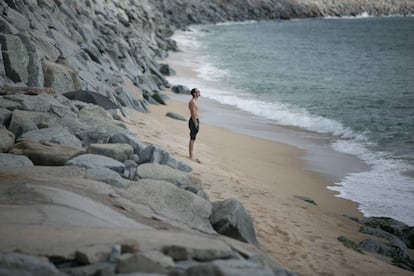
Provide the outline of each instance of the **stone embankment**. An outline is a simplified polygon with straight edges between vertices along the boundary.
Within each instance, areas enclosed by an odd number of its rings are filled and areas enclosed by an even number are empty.
[[[190,24],[231,20],[266,19],[358,14],[365,12],[372,14],[411,14],[414,6],[407,2],[395,5],[393,1],[365,1],[356,5],[343,1],[339,5],[334,1],[165,1],[90,0],[86,1],[4,0],[0,2],[0,85],[0,233],[1,237],[0,275],[107,275],[133,273],[154,273],[158,275],[293,275],[261,251],[249,213],[239,201],[231,199],[212,203],[203,189],[203,182],[191,174],[192,167],[154,145],[144,144],[131,134],[123,122],[131,109],[146,112],[149,104],[166,104],[161,91],[170,86],[162,74],[172,69],[156,62],[178,48],[170,38],[176,28],[184,28]]]

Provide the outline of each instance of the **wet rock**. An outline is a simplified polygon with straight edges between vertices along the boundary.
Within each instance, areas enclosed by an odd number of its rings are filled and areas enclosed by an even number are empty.
[[[360,246],[361,250],[364,251],[368,252],[375,253],[393,258],[405,258],[408,256],[406,251],[401,250],[400,248],[388,245],[376,240],[368,239],[361,241]]]

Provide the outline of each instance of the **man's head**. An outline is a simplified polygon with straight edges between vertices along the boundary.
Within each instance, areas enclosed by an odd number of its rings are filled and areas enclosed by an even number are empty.
[[[200,95],[200,90],[199,92],[198,88],[194,88],[191,90],[191,94],[193,98],[198,98]]]

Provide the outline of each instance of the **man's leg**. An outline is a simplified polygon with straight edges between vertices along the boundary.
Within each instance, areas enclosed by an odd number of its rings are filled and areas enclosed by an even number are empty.
[[[190,139],[189,146],[189,158],[192,159],[193,157],[193,152],[194,144],[195,140]]]

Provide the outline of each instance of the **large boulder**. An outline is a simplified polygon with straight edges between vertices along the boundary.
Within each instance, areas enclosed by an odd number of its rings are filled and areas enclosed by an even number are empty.
[[[16,137],[18,137],[27,132],[38,129],[39,126],[43,128],[48,127],[52,127],[55,123],[57,119],[55,115],[43,112],[39,112],[20,110],[14,110],[12,114],[9,126],[9,130],[14,133]]]
[[[59,93],[63,93],[69,91],[77,90],[81,88],[81,83],[78,76],[74,70],[64,65],[52,62],[46,60],[42,62],[45,81],[44,85],[48,87],[52,87]]]
[[[121,143],[118,143],[114,144],[93,144],[89,145],[89,147],[87,151],[89,153],[101,155],[106,156],[119,161],[122,162],[133,158],[133,149],[129,144]]]
[[[86,170],[85,176],[87,179],[91,179],[102,182],[106,183],[115,187],[121,188],[125,188],[129,185],[129,181],[125,179],[124,179],[116,172],[108,168],[90,168]]]
[[[365,239],[359,244],[360,248],[363,252],[377,253],[384,256],[390,257],[396,259],[405,259],[408,257],[408,253],[406,249],[405,250],[399,247],[395,246],[391,244],[386,244],[382,242],[375,240],[369,239]]]
[[[129,187],[124,190],[119,191],[120,194],[134,203],[146,205],[164,220],[174,225],[176,224],[198,230],[202,232],[211,234],[215,233],[209,221],[212,208],[211,203],[191,193],[185,191],[168,182],[160,180],[143,179],[130,183]]]
[[[22,254],[20,253],[8,253],[6,254],[0,254],[0,274],[3,275],[15,276],[20,275],[41,275],[60,276],[65,275],[59,271],[46,257],[40,257]]]
[[[259,246],[256,236],[254,227],[252,219],[246,209],[241,202],[235,199],[227,199],[223,201],[214,202],[213,207],[212,214],[210,218],[210,221],[214,228],[217,232],[226,236],[242,241],[254,244],[254,245]]]
[[[190,185],[189,174],[185,172],[175,169],[171,168],[170,166],[153,163],[147,163],[137,166],[137,177],[140,179],[145,179],[164,180],[173,184],[180,188],[184,188]]]
[[[36,142],[47,142],[78,147],[82,147],[82,142],[68,130],[62,127],[55,127],[51,128],[44,128],[27,132],[20,136],[17,140],[17,142],[22,142],[26,140],[30,140]]]
[[[379,228],[398,237],[402,235],[403,234],[403,230],[407,228],[409,226],[408,225],[400,221],[396,220],[392,218],[384,217],[368,217],[370,218],[365,218],[362,222],[363,225],[376,228]]]
[[[122,163],[114,159],[100,155],[92,154],[84,154],[79,156],[78,156],[71,159],[66,162],[65,165],[80,166],[78,167],[89,168],[108,168],[122,175],[124,171],[125,167],[126,166]]]
[[[6,76],[14,82],[21,82],[31,86],[43,86],[43,74],[40,63],[40,60],[35,47],[26,35],[22,34],[18,35],[0,34],[0,42],[2,47],[2,51]]]
[[[147,146],[143,143],[139,141],[136,137],[129,133],[125,133],[121,132],[115,134],[109,138],[108,143],[125,143],[130,145],[133,149],[135,154],[139,156],[143,153]]]
[[[191,172],[192,168],[184,162],[180,161],[173,157],[167,152],[154,145],[150,145],[141,153],[139,162],[142,163],[155,163],[167,165],[173,168],[186,172]]]
[[[46,142],[36,142],[28,140],[17,143],[14,147],[10,149],[10,153],[27,156],[35,165],[46,166],[62,166],[69,160],[74,157],[85,153],[85,150],[81,147],[74,146],[68,145],[63,145],[54,143]]]
[[[9,95],[2,97],[5,99],[17,102],[20,104],[20,109],[29,111],[46,112],[52,111],[52,107],[56,107],[63,108],[70,110],[70,108],[65,107],[57,100],[53,96],[46,93],[42,93],[38,95],[22,95],[24,94],[16,95]]]

